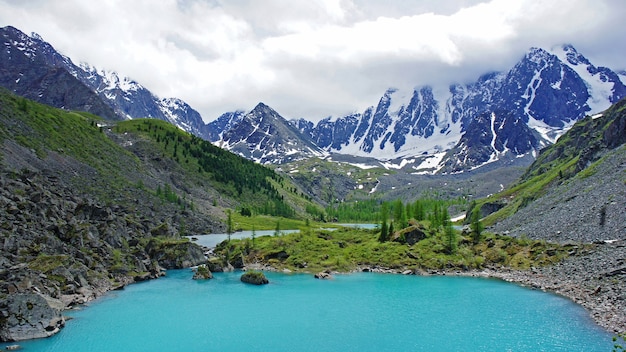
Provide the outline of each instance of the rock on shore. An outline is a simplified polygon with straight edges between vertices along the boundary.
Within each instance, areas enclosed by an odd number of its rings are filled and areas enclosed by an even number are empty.
[[[6,304],[7,310],[3,312],[3,318],[6,319],[5,325],[5,329],[0,330],[0,339],[3,341],[12,341],[48,337],[59,331],[65,325],[65,320],[61,314],[61,310],[63,305],[60,301],[56,302],[51,302],[53,299],[45,297],[39,294],[27,293],[17,293],[8,297]]]

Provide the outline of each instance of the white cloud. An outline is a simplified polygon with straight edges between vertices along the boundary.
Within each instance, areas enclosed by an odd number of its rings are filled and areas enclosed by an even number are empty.
[[[444,2],[436,0],[411,1],[345,0],[304,1],[284,0],[138,0],[68,1],[36,0],[28,1],[0,0],[0,25],[12,25],[26,32],[35,31],[59,50],[76,61],[86,61],[101,68],[112,69],[136,80],[162,97],[174,96],[186,100],[209,121],[226,111],[252,108],[259,101],[265,102],[286,117],[306,117],[312,119],[358,111],[376,103],[386,88],[425,85],[446,85],[454,81],[468,81],[487,71],[508,69],[532,46],[548,47],[570,42],[596,64],[623,69],[626,50],[621,37],[626,25],[620,17],[625,13],[626,5],[622,0],[457,0]]]

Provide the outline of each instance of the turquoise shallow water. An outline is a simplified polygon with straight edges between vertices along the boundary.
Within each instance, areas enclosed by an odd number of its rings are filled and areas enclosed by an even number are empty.
[[[336,276],[332,281],[316,280],[310,275],[266,274],[272,283],[264,286],[245,285],[239,281],[240,273],[218,273],[212,281],[193,281],[191,270],[169,271],[166,278],[132,285],[121,291],[113,292],[79,311],[70,312],[73,318],[60,333],[48,339],[22,342],[23,351],[389,351],[611,351],[611,335],[594,325],[584,310],[570,301],[558,296],[495,280],[458,277],[426,277],[365,273]]]

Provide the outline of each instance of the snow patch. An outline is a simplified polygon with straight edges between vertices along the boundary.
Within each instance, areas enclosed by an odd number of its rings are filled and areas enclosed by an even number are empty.
[[[447,152],[442,152],[427,157],[417,166],[412,169],[419,170],[424,170],[424,171],[413,173],[414,174],[434,174],[438,172],[442,167],[441,163],[446,153]]]
[[[575,71],[585,82],[588,88],[590,95],[587,103],[591,109],[591,113],[603,111],[611,106],[610,98],[613,94],[614,87],[614,83],[606,81],[602,72],[590,73],[589,68],[597,68],[590,64],[577,61],[572,64],[567,58],[568,51],[560,47],[554,54],[565,64]]]

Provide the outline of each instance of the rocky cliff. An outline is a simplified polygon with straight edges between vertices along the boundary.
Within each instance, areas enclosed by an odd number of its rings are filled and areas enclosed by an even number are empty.
[[[0,340],[10,341],[49,336],[63,326],[62,309],[91,300],[109,290],[137,281],[158,277],[163,274],[163,269],[187,267],[205,262],[201,248],[180,238],[176,232],[153,238],[152,233],[162,225],[123,206],[114,206],[102,204],[65,186],[57,173],[24,170],[19,172],[5,170],[0,176],[0,221],[2,225],[0,243],[0,274],[2,281],[0,288]]]
[[[202,249],[181,236],[182,231],[210,232],[220,228],[219,221],[206,212],[207,208],[199,204],[196,212],[162,201],[148,190],[145,185],[168,181],[170,176],[179,175],[175,164],[141,143],[130,134],[119,138],[113,133],[108,137],[90,118],[47,107],[0,92],[0,142],[2,146],[0,157],[0,341],[11,341],[48,336],[58,331],[64,324],[63,309],[94,299],[107,291],[137,281],[160,277],[165,269],[194,266],[205,261]],[[134,151],[142,157],[159,156],[159,160],[143,167]],[[141,148],[126,150],[116,143],[131,145]],[[150,176],[141,174],[138,169],[149,172]]]

